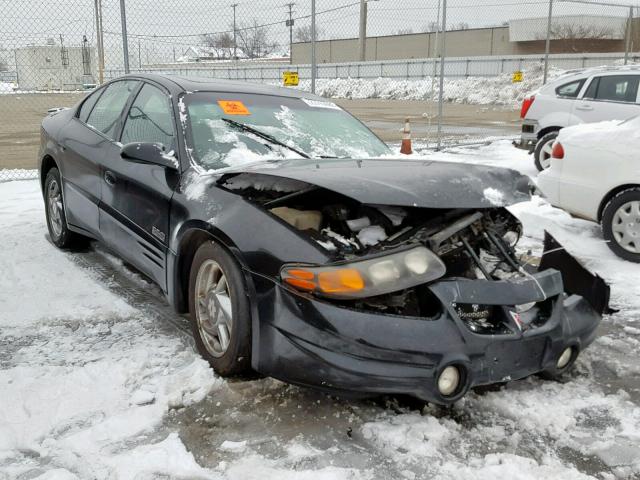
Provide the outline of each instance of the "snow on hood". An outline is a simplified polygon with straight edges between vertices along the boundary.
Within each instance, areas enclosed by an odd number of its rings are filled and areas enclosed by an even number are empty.
[[[263,169],[262,165],[252,165],[239,169],[227,170],[227,174],[231,173],[240,174],[233,181],[238,182],[249,173],[252,178],[263,175],[307,183],[342,194],[365,204],[381,204],[391,206],[431,208],[488,208],[511,205],[530,199],[531,179],[511,169],[447,162],[380,159],[348,160],[328,160],[300,159],[293,161],[284,160],[275,168]],[[229,175],[223,175],[217,183],[229,182]]]

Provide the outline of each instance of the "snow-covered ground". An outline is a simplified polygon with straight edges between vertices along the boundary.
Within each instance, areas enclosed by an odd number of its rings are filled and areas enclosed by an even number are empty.
[[[401,399],[346,401],[267,379],[223,381],[196,355],[178,317],[171,323],[159,311],[166,307],[157,290],[97,245],[79,254],[62,253],[47,242],[42,201],[36,180],[0,183],[0,229],[3,241],[0,260],[0,478],[89,479],[211,478],[216,479],[537,479],[640,478],[640,366],[636,360],[640,342],[640,285],[637,266],[619,259],[606,248],[597,225],[573,218],[538,198],[511,208],[524,223],[523,249],[538,251],[545,227],[581,260],[612,284],[613,306],[621,311],[604,319],[599,339],[580,357],[574,374],[566,384],[531,378],[481,393],[471,393],[451,409],[427,408],[420,410]],[[420,155],[435,159],[508,166],[535,177],[532,158],[503,140],[491,144]]]

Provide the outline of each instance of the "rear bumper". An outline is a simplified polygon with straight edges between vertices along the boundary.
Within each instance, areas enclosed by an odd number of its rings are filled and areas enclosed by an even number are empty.
[[[522,130],[520,139],[513,142],[513,145],[517,148],[521,149],[526,150],[530,153],[534,151],[538,138],[537,133],[538,127],[537,122],[529,122],[525,120],[522,126]]]
[[[560,201],[560,186],[561,184],[560,179],[553,174],[553,167],[540,173],[537,178],[537,185],[551,205],[559,207],[561,206]]]
[[[268,279],[255,275],[259,324],[254,332],[254,368],[260,372],[288,382],[322,389],[330,392],[362,396],[374,394],[408,394],[434,403],[445,404],[456,402],[470,387],[521,378],[545,370],[552,370],[564,348],[573,347],[577,353],[593,341],[601,316],[591,302],[577,293],[565,293],[561,272],[552,267],[546,267],[527,280],[518,282],[494,282],[483,280],[451,279],[431,284],[430,289],[441,306],[440,313],[433,318],[421,318],[384,315],[346,308],[293,292]],[[508,334],[475,334],[455,310],[458,304],[476,304],[491,305],[505,318],[510,319]],[[514,306],[531,302],[547,302],[550,307],[546,321],[539,326],[521,325],[511,316],[515,311]],[[447,397],[440,395],[436,385],[439,374],[447,365],[455,365],[462,371],[463,383],[454,395]],[[542,307],[537,304],[527,315],[532,318],[539,314]],[[587,272],[585,279],[594,283],[599,279]],[[589,283],[586,290],[596,291]],[[571,270],[571,264],[562,266]]]

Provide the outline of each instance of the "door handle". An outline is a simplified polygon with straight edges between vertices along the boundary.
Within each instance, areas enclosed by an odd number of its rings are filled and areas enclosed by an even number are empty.
[[[578,110],[589,111],[593,110],[593,107],[587,104],[577,105],[576,108]]]
[[[107,184],[111,186],[115,185],[116,181],[116,176],[110,171],[105,171],[104,175],[104,179]]]

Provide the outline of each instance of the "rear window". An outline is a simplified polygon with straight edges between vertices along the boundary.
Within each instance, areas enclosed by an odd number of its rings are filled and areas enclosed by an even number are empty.
[[[634,75],[613,75],[593,78],[585,93],[584,98],[605,101],[624,102],[635,103],[637,98],[638,86],[640,80],[640,76]]]
[[[576,98],[582,87],[585,81],[584,79],[581,79],[564,84],[556,88],[556,94],[561,97],[570,98]]]

